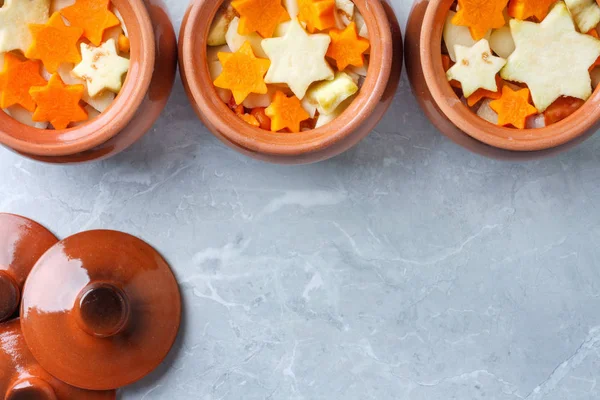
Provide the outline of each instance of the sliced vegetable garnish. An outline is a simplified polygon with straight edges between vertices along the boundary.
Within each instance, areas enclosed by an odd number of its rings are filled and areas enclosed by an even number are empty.
[[[514,91],[506,85],[502,89],[502,97],[499,99],[491,102],[490,106],[498,115],[498,125],[502,126],[511,125],[520,129],[524,129],[527,117],[537,114],[538,110],[529,103],[530,94],[528,89],[523,89],[516,91]]]
[[[31,87],[30,93],[37,105],[37,107],[33,115],[33,121],[42,122],[50,122],[55,129],[65,129],[72,122],[84,121],[88,119],[88,114],[79,104],[85,89],[84,85],[65,85],[58,74],[54,74],[46,86],[38,87]]]

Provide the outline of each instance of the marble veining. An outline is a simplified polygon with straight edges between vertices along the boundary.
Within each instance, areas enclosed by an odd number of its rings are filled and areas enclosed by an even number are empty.
[[[404,77],[391,112],[366,140],[344,155],[320,164],[297,167],[274,166],[248,159],[221,145],[197,120],[178,81],[167,109],[152,131],[129,151],[104,162],[72,167],[49,166],[25,160],[4,149],[0,150],[0,210],[36,218],[62,237],[85,229],[112,228],[138,235],[158,248],[174,267],[183,293],[185,315],[178,344],[162,367],[145,380],[120,392],[122,400],[183,399],[218,400],[258,399],[431,400],[588,400],[600,398],[600,255],[600,213],[596,201],[600,196],[600,137],[556,158],[526,163],[497,162],[468,153],[440,135],[421,114]],[[171,0],[168,7],[178,29],[186,4],[184,0]],[[393,1],[403,27],[411,5],[410,0]]]

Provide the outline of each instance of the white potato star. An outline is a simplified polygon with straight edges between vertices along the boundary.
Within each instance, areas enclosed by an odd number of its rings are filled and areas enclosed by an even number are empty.
[[[122,76],[129,70],[130,62],[128,59],[118,56],[114,39],[110,39],[101,46],[96,47],[83,43],[81,44],[82,62],[73,69],[73,75],[86,81],[89,95],[93,97],[105,90],[109,90],[117,94],[122,88]]]
[[[70,85],[75,85],[80,84],[84,85],[86,89],[82,96],[82,100],[99,112],[104,112],[112,103],[116,97],[115,93],[108,91],[104,91],[93,97],[89,95],[86,81],[82,79],[75,77],[72,73],[74,67],[73,64],[67,63],[63,63],[58,69],[58,73],[65,84]]]
[[[513,37],[515,41],[516,49],[510,56],[506,65],[501,72],[502,78],[527,84],[531,92],[535,107],[541,112],[545,111],[555,100],[562,96],[568,96],[586,100],[592,95],[592,89],[589,68],[600,55],[600,41],[590,35],[581,34],[577,32],[570,14],[564,2],[559,1],[541,24],[525,21],[511,20],[510,24]]]
[[[29,24],[43,24],[47,22],[49,18],[50,0],[6,0],[3,7],[0,8],[0,52],[6,52],[14,50],[21,50],[24,54],[30,46],[32,41],[32,37],[29,28]]]
[[[506,63],[505,59],[499,57],[493,56],[490,48],[489,43],[486,39],[482,39],[471,47],[467,47],[459,45],[455,46],[456,59],[456,64],[446,72],[448,81],[455,80],[461,83],[463,91],[465,97],[469,97],[478,89],[486,89],[492,91],[497,91],[496,75]]]
[[[296,18],[291,23],[285,36],[278,38],[264,39],[262,45],[265,52],[271,61],[271,65],[265,78],[266,83],[286,83],[299,100],[304,97],[309,86],[314,82],[334,79],[334,72],[324,58],[331,40],[328,34],[308,34],[302,27]]]

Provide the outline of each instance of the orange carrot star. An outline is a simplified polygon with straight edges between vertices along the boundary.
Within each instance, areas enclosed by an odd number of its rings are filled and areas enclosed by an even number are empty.
[[[502,90],[502,97],[499,99],[491,102],[490,106],[498,115],[498,125],[503,126],[511,125],[519,129],[524,129],[525,127],[527,117],[537,114],[538,110],[529,103],[530,94],[529,89],[523,89],[516,91],[514,91],[507,86],[504,86]]]
[[[496,77],[496,82],[498,89],[496,92],[492,91],[481,88],[475,91],[472,95],[467,98],[467,103],[470,108],[477,104],[480,100],[484,98],[488,98],[494,100],[500,99],[502,95],[502,91],[503,81],[499,74]]]
[[[26,53],[26,57],[32,59],[38,59],[42,61],[46,69],[51,73],[56,73],[59,67],[63,63],[79,63],[81,59],[77,44],[83,33],[83,29],[76,27],[66,26],[60,14],[56,12],[51,17],[46,25],[32,24],[29,27],[34,40]]]
[[[72,122],[84,121],[88,119],[88,114],[79,104],[85,89],[85,85],[65,85],[58,74],[54,74],[46,86],[38,87],[32,87],[29,92],[37,104],[37,107],[32,117],[33,121],[40,122],[50,122],[56,130],[65,129]]]
[[[548,14],[552,5],[556,3],[557,0],[510,0],[508,11],[509,16],[521,20],[525,20],[531,17],[535,17],[538,21],[542,21]]]
[[[31,60],[21,61],[17,56],[12,53],[6,53],[4,65],[4,69],[0,74],[0,108],[5,109],[17,103],[32,113],[35,109],[36,105],[34,100],[29,93],[30,87],[35,86],[45,85],[46,81],[40,74],[41,66],[40,62]]]
[[[242,47],[235,53],[218,53],[218,57],[223,67],[223,71],[214,82],[214,85],[219,88],[231,90],[235,99],[236,104],[242,104],[243,102],[250,93],[267,94],[267,87],[264,78],[271,64],[270,60],[257,58],[254,54],[250,43],[246,41]]]
[[[364,59],[363,54],[369,49],[370,45],[368,40],[358,36],[357,25],[353,22],[343,30],[333,29],[329,31],[331,42],[326,55],[335,60],[339,71],[343,71],[349,64],[361,68],[364,64]]]
[[[271,130],[274,132],[287,128],[292,132],[296,133],[300,132],[300,123],[310,118],[310,116],[303,107],[299,99],[295,96],[288,98],[282,91],[277,91],[273,102],[265,111],[266,115],[271,118]]]
[[[271,38],[279,24],[290,20],[290,16],[286,10],[282,5],[280,0],[234,0],[231,4],[234,9],[240,14],[240,20],[237,32],[241,35],[248,35],[254,32],[258,32],[263,38]]]
[[[83,29],[83,34],[94,46],[99,46],[102,42],[104,31],[109,28],[120,25],[120,21],[108,8],[110,0],[76,0],[76,3],[59,11],[72,25]]]
[[[507,7],[508,0],[458,0],[459,8],[458,12],[454,17],[451,22],[455,25],[468,27],[474,40],[478,41],[484,37],[490,29],[500,28],[505,25],[505,19],[502,11]]]
[[[307,23],[307,29],[310,33],[314,33],[317,30],[323,30],[335,27],[335,0],[298,0],[299,11],[298,18],[301,21]]]

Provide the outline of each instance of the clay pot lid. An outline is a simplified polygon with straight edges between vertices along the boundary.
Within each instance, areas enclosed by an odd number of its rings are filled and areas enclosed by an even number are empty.
[[[89,391],[73,387],[53,377],[38,364],[27,347],[21,331],[19,320],[15,319],[0,325],[0,398],[8,400],[113,400],[117,397],[115,391]]]
[[[180,323],[181,303],[178,285],[168,265],[158,252],[140,239],[121,232],[100,230],[80,233],[62,240],[45,253],[32,270],[24,288],[21,323],[25,339],[32,353],[42,367],[54,376],[76,387],[95,390],[115,389],[137,381],[155,369],[167,355],[176,338]]]
[[[42,254],[59,240],[52,233],[38,223],[24,217],[10,214],[0,213],[0,322],[5,321],[14,316],[19,307],[21,291],[28,274]]]

